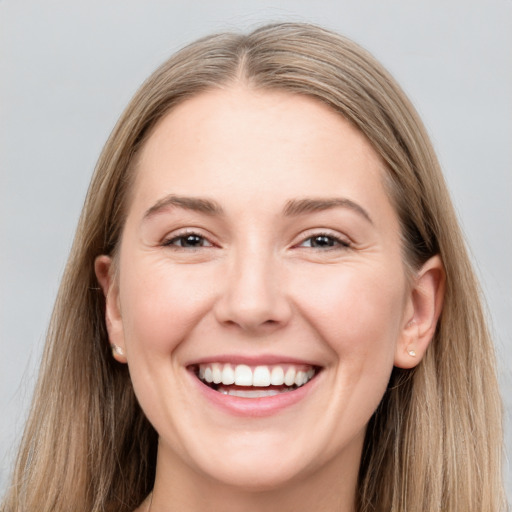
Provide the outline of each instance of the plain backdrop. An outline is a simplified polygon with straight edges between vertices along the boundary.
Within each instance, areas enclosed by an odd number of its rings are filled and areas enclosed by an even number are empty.
[[[374,53],[396,77],[421,113],[437,150],[486,295],[498,351],[503,395],[506,409],[508,446],[512,446],[512,257],[512,0],[452,0],[448,1],[324,0],[262,1],[232,0],[198,1],[114,0],[104,1],[0,0],[0,495],[7,484],[13,454],[21,434],[36,375],[49,317],[93,167],[103,144],[120,113],[144,78],[175,50],[201,36],[217,31],[251,29],[265,22],[289,20],[315,22],[349,36]],[[507,487],[512,493],[510,463],[507,459]]]

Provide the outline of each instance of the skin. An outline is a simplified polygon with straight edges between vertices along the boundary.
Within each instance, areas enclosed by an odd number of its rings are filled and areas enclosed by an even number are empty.
[[[98,257],[95,270],[107,299],[106,321],[111,342],[122,348],[114,357],[127,364],[139,402],[160,436],[156,479],[150,511],[194,511],[319,510],[353,511],[360,458],[366,425],[382,397],[394,365],[409,369],[419,363],[433,334],[442,303],[443,271],[438,257],[431,258],[411,279],[407,278],[401,250],[399,221],[383,184],[384,166],[366,138],[336,113],[313,99],[283,92],[254,91],[242,84],[223,90],[208,91],[182,103],[160,121],[141,152],[115,272],[109,256]],[[295,357],[323,368],[302,400],[267,417],[237,416],[214,405],[198,389],[196,379],[186,367],[196,360],[221,354],[236,357]],[[213,214],[173,205],[158,207],[169,194],[215,201],[224,213]],[[288,202],[306,198],[321,199],[344,198],[342,205],[291,215],[282,212]],[[183,246],[183,235],[197,234],[196,247]]]

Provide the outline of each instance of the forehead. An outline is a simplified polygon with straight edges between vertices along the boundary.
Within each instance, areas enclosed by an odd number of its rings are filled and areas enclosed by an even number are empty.
[[[258,195],[261,201],[283,200],[283,194],[295,197],[332,195],[338,192],[356,196],[364,191],[370,196],[375,192],[384,193],[383,183],[384,165],[365,136],[331,108],[312,98],[287,92],[252,90],[242,85],[230,88],[207,91],[183,102],[161,119],[144,145],[139,158],[132,197],[147,204],[156,197],[171,193],[205,196],[215,195],[218,199],[231,201],[235,198]]]

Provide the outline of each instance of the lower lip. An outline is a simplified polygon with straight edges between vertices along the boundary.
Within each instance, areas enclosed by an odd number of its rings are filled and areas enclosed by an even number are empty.
[[[306,397],[316,386],[319,375],[317,374],[314,378],[304,385],[292,391],[283,392],[273,396],[254,398],[249,398],[227,395],[214,390],[198,379],[194,373],[189,371],[190,376],[194,381],[200,392],[209,402],[229,413],[233,415],[247,417],[262,417],[274,415],[306,398]]]

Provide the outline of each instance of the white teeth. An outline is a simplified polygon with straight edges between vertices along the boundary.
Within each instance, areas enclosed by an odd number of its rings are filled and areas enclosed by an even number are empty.
[[[302,366],[285,365],[286,370],[280,365],[271,366],[261,365],[251,368],[250,366],[242,364],[234,366],[228,363],[224,364],[220,363],[210,363],[198,365],[198,375],[199,379],[209,384],[213,384],[223,386],[230,386],[234,384],[238,386],[264,388],[270,386],[286,386],[290,389],[294,386],[301,387],[314,377],[315,373],[315,368]],[[272,390],[264,390],[266,394],[263,396],[271,396],[266,393]]]
[[[239,386],[253,386],[253,378],[252,371],[250,367],[246,365],[237,365],[235,369],[235,384]]]
[[[204,380],[209,383],[212,383],[213,381],[213,377],[212,368],[208,366],[205,370],[204,375]]]
[[[284,372],[282,368],[283,367],[277,366],[272,369],[272,370],[270,378],[270,383],[273,385],[283,385],[284,383]]]
[[[295,384],[298,386],[302,386],[306,381],[306,376],[305,372],[301,371],[299,371],[296,373],[295,380]]]
[[[290,367],[289,367],[285,375],[284,380],[284,384],[288,386],[292,386],[294,384],[295,380],[295,375],[296,373],[294,368]]]
[[[229,364],[225,364],[222,373],[222,383],[225,385],[231,385],[235,383],[235,373],[231,365]]]
[[[224,390],[220,392],[227,395],[240,397],[247,398],[259,398],[271,396],[274,396],[281,393],[281,391],[273,389],[263,389],[245,390],[232,389],[228,390]]]
[[[220,364],[216,363],[215,362],[212,366],[213,383],[218,384],[222,381],[222,370]]]
[[[270,386],[271,382],[270,372],[267,366],[259,366],[254,369],[252,380],[252,385],[254,386],[265,387]]]

